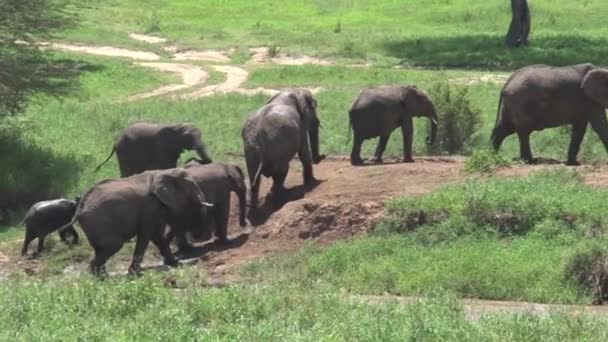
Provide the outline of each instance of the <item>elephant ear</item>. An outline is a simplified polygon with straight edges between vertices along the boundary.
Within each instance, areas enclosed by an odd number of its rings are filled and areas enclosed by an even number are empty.
[[[587,73],[582,82],[581,87],[586,95],[593,100],[600,104],[604,107],[608,107],[608,70],[604,69],[597,69],[591,71]]]
[[[162,172],[153,177],[151,188],[151,192],[164,204],[171,209],[171,211],[175,213],[178,212],[183,205],[183,201],[179,199],[181,197],[178,193],[176,180],[169,174]]]

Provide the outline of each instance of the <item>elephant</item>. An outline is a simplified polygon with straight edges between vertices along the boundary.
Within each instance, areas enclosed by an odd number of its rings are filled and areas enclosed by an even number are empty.
[[[124,129],[106,160],[96,167],[95,173],[116,153],[120,169],[121,177],[127,177],[147,170],[166,169],[175,168],[180,155],[184,150],[195,150],[204,163],[212,163],[201,138],[201,131],[192,124],[183,124],[167,125],[141,122],[133,124]]]
[[[26,229],[24,242],[21,253],[24,257],[27,253],[28,247],[32,240],[38,239],[37,253],[41,253],[44,249],[44,241],[46,236],[64,225],[71,220],[76,210],[77,204],[81,198],[77,196],[75,200],[71,200],[63,198],[38,202],[31,206],[26,213],[22,222]],[[71,244],[77,244],[79,240],[78,234],[71,224],[64,229],[58,231],[62,242],[68,243],[68,236],[72,237]]]
[[[252,114],[246,121],[242,130],[242,137],[244,144],[244,149],[251,190],[251,207],[256,209],[258,202],[258,196],[261,179],[261,175],[274,178],[271,193],[276,199],[284,190],[284,182],[289,170],[289,163],[297,153],[303,168],[304,185],[312,185],[316,180],[313,174],[313,163],[317,164],[326,157],[319,154],[319,135],[320,121],[317,115],[317,103],[310,92],[304,89],[293,88],[283,90],[274,96],[261,108]]]
[[[491,142],[495,151],[498,151],[504,139],[515,132],[518,136],[520,147],[520,158],[527,163],[534,163],[529,141],[531,132],[568,124],[572,125],[572,130],[566,165],[578,165],[577,156],[589,122],[608,151],[608,124],[605,114],[605,109],[608,105],[608,70],[587,63],[560,67],[544,65],[531,65],[515,71],[506,82],[500,94],[495,126],[491,135]]]
[[[382,157],[391,134],[397,127],[401,127],[403,138],[403,162],[414,162],[412,155],[413,127],[413,116],[427,116],[431,121],[431,131],[426,140],[428,144],[433,144],[436,137],[438,118],[434,104],[425,93],[412,84],[404,86],[382,86],[364,89],[353,102],[349,114],[349,123],[353,131],[353,143],[350,160],[353,166],[364,165],[360,155],[362,143],[369,138],[380,137],[373,160],[376,163],[382,163]]]
[[[166,224],[173,218],[183,214],[184,209],[193,205],[200,208],[201,215],[205,216],[207,208],[212,206],[205,199],[204,194],[184,169],[172,169],[147,171],[125,178],[104,180],[96,184],[83,195],[72,220],[65,227],[78,222],[96,253],[90,265],[92,273],[98,275],[105,273],[105,262],[123,247],[123,243],[136,236],[136,242],[131,264],[129,268],[129,274],[137,275],[141,273],[141,263],[147,246],[150,240],[158,247],[166,265],[177,266],[178,262],[172,253],[165,235]]]
[[[206,201],[214,206],[208,210],[207,217],[215,222],[215,237],[223,244],[231,243],[227,235],[228,222],[231,205],[231,192],[235,193],[239,200],[239,223],[241,227],[246,226],[247,204],[247,190],[243,172],[239,166],[233,164],[215,163],[204,165],[200,160],[192,159],[183,166],[189,176],[193,178],[206,197]],[[178,248],[178,255],[188,254],[192,247],[186,239],[185,232],[204,234],[208,226],[207,222],[202,222],[199,211],[194,211],[187,215],[180,216],[176,222],[172,224],[169,240],[171,241],[173,236],[177,236]]]

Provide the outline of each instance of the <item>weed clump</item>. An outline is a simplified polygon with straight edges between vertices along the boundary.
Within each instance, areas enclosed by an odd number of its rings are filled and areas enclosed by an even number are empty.
[[[468,97],[468,88],[463,86],[450,86],[445,81],[434,85],[429,91],[429,95],[435,106],[439,120],[436,143],[427,147],[428,153],[435,155],[445,153],[449,154],[466,153],[472,137],[481,124],[481,112],[472,106]]]
[[[482,149],[474,152],[471,157],[466,160],[464,168],[464,171],[469,174],[479,173],[484,174],[491,174],[497,169],[510,166],[511,162],[503,156],[489,149]]]
[[[156,12],[153,12],[151,16],[148,19],[145,25],[144,32],[145,33],[147,34],[155,32],[161,32],[160,18],[158,16]]]
[[[565,276],[568,280],[572,281],[590,295],[592,296],[595,304],[601,304],[608,299],[608,252],[605,248],[595,245],[590,247],[586,246],[573,254],[568,261],[565,270]]]

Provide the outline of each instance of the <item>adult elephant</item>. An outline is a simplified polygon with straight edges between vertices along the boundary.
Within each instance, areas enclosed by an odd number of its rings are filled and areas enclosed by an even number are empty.
[[[290,162],[297,153],[303,167],[304,184],[309,185],[315,182],[312,164],[318,164],[325,156],[319,154],[319,133],[320,121],[317,115],[317,102],[308,90],[300,89],[286,89],[275,95],[261,108],[249,117],[242,130],[242,136],[247,167],[251,188],[251,204],[253,208],[257,207],[260,182],[261,175],[273,178],[272,194],[274,198],[284,190],[284,182],[288,173]]]
[[[525,67],[514,72],[504,86],[500,94],[496,123],[491,136],[491,141],[495,150],[498,151],[504,139],[515,132],[519,136],[520,156],[523,161],[530,163],[534,162],[529,141],[531,132],[568,124],[573,125],[566,165],[579,165],[577,157],[588,123],[598,135],[608,151],[608,124],[605,114],[605,109],[608,105],[608,69],[602,69],[590,64],[580,64],[563,67],[555,67],[544,65],[534,65]]]
[[[127,177],[147,170],[166,169],[175,168],[180,155],[184,150],[194,150],[205,163],[212,163],[201,138],[201,131],[195,126],[191,124],[179,124],[171,125],[148,123],[135,123],[124,129],[106,160],[96,167],[95,172],[102,166],[116,153],[120,169],[121,177]]]
[[[403,138],[403,162],[414,162],[412,155],[413,127],[413,117],[420,116],[427,116],[431,122],[431,131],[426,143],[433,144],[436,137],[438,119],[434,104],[424,92],[411,85],[406,86],[382,86],[363,90],[354,101],[349,112],[349,119],[353,132],[354,139],[351,154],[351,164],[355,166],[364,164],[360,155],[362,143],[366,140],[371,138],[380,137],[376,150],[373,162],[380,163],[388,141],[391,134],[397,127],[401,127]]]
[[[126,178],[102,181],[93,186],[82,198],[71,222],[64,227],[78,222],[96,253],[91,263],[91,273],[98,274],[105,271],[105,262],[120,249],[126,240],[136,237],[136,242],[129,273],[139,275],[141,271],[140,265],[149,241],[155,243],[164,259],[164,263],[171,266],[177,266],[177,260],[172,253],[165,235],[165,226],[172,218],[183,214],[184,209],[196,205],[204,216],[209,204],[193,179],[182,169],[146,171]]]
[[[215,163],[203,165],[200,160],[191,160],[183,166],[187,173],[197,184],[200,189],[204,192],[207,202],[214,206],[208,210],[207,217],[215,223],[215,236],[221,243],[226,244],[230,242],[228,238],[228,224],[231,205],[231,191],[237,195],[239,202],[239,223],[241,227],[247,226],[246,217],[247,213],[246,202],[247,186],[246,188],[243,172],[239,166],[232,164]],[[201,235],[207,232],[209,225],[201,216],[199,211],[195,210],[187,215],[180,215],[176,221],[171,224],[170,240],[176,235],[178,244],[178,255],[188,254],[192,247],[187,241],[185,233],[189,231]]]

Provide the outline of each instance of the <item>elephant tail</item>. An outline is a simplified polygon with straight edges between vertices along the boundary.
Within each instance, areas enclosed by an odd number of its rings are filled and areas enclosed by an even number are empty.
[[[350,143],[352,127],[352,111],[349,111],[348,131],[347,134],[347,143]]]
[[[496,117],[495,124],[494,128],[491,135],[491,139],[490,139],[492,143],[496,140],[497,134],[497,130],[499,126],[502,122],[501,114],[502,110],[503,94],[502,90],[499,96],[499,99]]]
[[[114,146],[109,156],[100,164],[95,168],[94,172],[97,172],[103,165],[109,161],[115,152],[116,151],[116,147]]]

